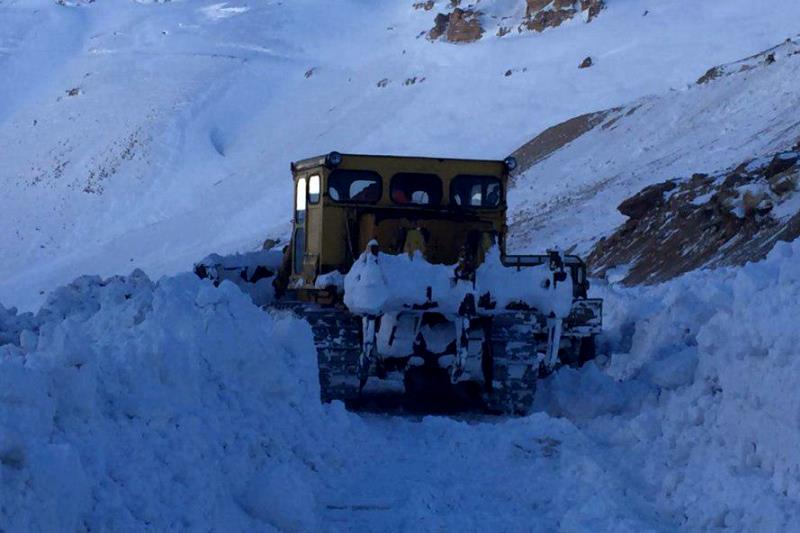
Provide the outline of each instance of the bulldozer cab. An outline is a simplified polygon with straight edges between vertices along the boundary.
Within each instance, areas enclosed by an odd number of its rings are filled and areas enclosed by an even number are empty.
[[[496,243],[502,247],[506,229],[506,196],[508,175],[516,163],[510,158],[505,161],[339,154],[333,153],[295,162],[291,166],[295,193],[292,240],[290,254],[290,283],[293,288],[313,289],[318,276],[338,271],[344,274],[372,240],[376,240],[383,252],[394,254],[419,252],[428,261],[435,264],[479,265],[489,247]]]

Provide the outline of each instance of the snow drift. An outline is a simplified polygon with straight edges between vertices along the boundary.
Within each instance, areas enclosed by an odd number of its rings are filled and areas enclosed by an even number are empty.
[[[578,371],[567,370],[554,375],[539,396],[539,407],[553,415],[569,417],[600,443],[625,454],[619,456],[621,469],[635,479],[665,517],[677,524],[695,530],[726,528],[753,531],[790,531],[800,520],[800,459],[794,451],[800,446],[800,395],[800,333],[795,325],[800,312],[800,242],[778,243],[765,261],[735,269],[695,272],[654,288],[619,289],[611,286],[605,289],[610,363],[603,372],[593,365]]]
[[[257,529],[371,531],[474,529],[491,523],[499,530],[631,531],[689,529],[788,530],[800,520],[800,460],[794,452],[800,445],[800,357],[800,333],[792,326],[800,312],[800,242],[778,244],[765,261],[736,269],[696,272],[655,287],[595,286],[605,298],[607,333],[601,347],[611,358],[576,370],[562,369],[539,386],[536,413],[524,419],[461,421],[429,416],[419,421],[347,414],[339,404],[319,406],[316,367],[310,330],[295,319],[265,314],[228,281],[217,288],[188,274],[153,283],[140,273],[104,281],[86,277],[56,291],[36,316],[2,309],[0,320],[0,525],[9,530]]]
[[[316,459],[314,446],[320,413],[316,362],[310,332],[294,319],[274,319],[256,307],[229,281],[217,288],[188,274],[154,283],[139,271],[126,278],[84,277],[54,292],[36,316],[0,308],[0,529],[8,531],[198,530],[211,528],[221,531],[263,529],[270,524],[285,531],[315,528],[315,507],[310,466]]]

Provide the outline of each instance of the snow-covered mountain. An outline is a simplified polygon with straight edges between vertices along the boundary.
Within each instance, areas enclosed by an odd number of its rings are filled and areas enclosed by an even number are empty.
[[[800,309],[800,244],[783,231],[795,224],[800,56],[795,39],[800,6],[795,0],[774,0],[767,6],[744,0],[458,1],[292,1],[0,0],[0,184],[0,408],[0,531],[195,530],[232,531],[665,531],[686,530],[793,531],[800,520],[800,407],[796,320]],[[341,404],[320,405],[316,359],[308,325],[280,311],[263,312],[230,283],[214,285],[182,272],[208,252],[247,251],[287,232],[291,196],[288,161],[331,150],[500,158],[516,150],[524,169],[514,177],[512,243],[517,250],[540,250],[553,244],[590,254],[606,278],[593,281],[592,294],[606,299],[599,359],[577,370],[563,369],[540,383],[534,414],[523,418],[390,417],[346,412]],[[718,247],[720,233],[692,226],[706,212],[728,224],[733,245]],[[672,271],[646,261],[655,249],[662,259],[682,258]],[[653,271],[664,284],[624,287],[615,280],[646,281]],[[106,279],[78,274],[127,274]],[[661,255],[661,240],[675,244]]]
[[[572,118],[544,132],[516,151],[524,169],[516,178],[513,196],[512,246],[523,249],[533,243],[554,243],[585,255],[595,249],[591,262],[596,271],[618,266],[633,269],[632,281],[659,281],[704,265],[737,264],[763,258],[777,239],[794,240],[800,201],[796,193],[800,140],[800,120],[796,111],[800,103],[800,39],[796,37],[740,61],[711,68],[687,89],[638,99],[625,105]],[[699,231],[703,226],[716,227],[712,232]],[[682,220],[690,220],[688,227],[678,227]],[[666,262],[679,268],[664,268]]]
[[[46,292],[82,273],[126,273],[138,266],[155,275],[184,270],[204,254],[257,248],[265,237],[285,235],[289,211],[289,160],[330,151],[493,157],[503,157],[544,129],[581,113],[621,106],[643,96],[684,89],[710,67],[751,55],[797,33],[794,19],[800,9],[794,0],[777,0],[764,10],[745,0],[689,2],[685,0],[610,1],[590,24],[577,16],[545,31],[514,31],[499,37],[492,24],[523,22],[527,8],[523,0],[479,1],[487,30],[479,41],[460,45],[426,39],[437,12],[451,12],[450,2],[439,0],[429,10],[415,9],[412,2],[315,1],[271,2],[53,2],[49,0],[4,1],[0,5],[0,172],[3,188],[0,206],[0,301],[34,307]],[[587,55],[595,59],[592,68],[577,69]]]

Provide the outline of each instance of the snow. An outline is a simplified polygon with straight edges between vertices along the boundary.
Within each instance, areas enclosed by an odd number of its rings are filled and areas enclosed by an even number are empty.
[[[368,249],[361,254],[344,279],[344,303],[351,312],[366,315],[379,315],[385,312],[402,310],[433,303],[440,312],[453,315],[458,313],[460,305],[469,294],[477,303],[487,292],[500,310],[513,303],[524,303],[539,310],[544,316],[567,317],[572,309],[573,295],[573,285],[570,272],[566,272],[566,279],[562,282],[555,282],[553,272],[547,264],[523,268],[519,270],[502,265],[500,249],[495,245],[487,253],[484,261],[475,272],[475,282],[456,278],[456,265],[432,264],[426,261],[418,250],[411,256],[403,254],[393,255],[380,252],[375,255]]]
[[[317,366],[309,326],[281,311],[265,312],[228,280],[218,287],[189,273],[153,280],[138,270],[124,277],[69,279],[88,271],[107,275],[145,268],[152,276],[188,270],[199,256],[258,249],[265,238],[288,233],[291,193],[287,161],[332,150],[501,158],[542,129],[580,113],[627,105],[615,125],[590,131],[518,178],[512,194],[515,246],[540,253],[545,245],[584,251],[621,221],[615,209],[621,200],[654,181],[717,171],[788,148],[797,138],[799,55],[777,54],[775,64],[723,70],[726,75],[703,86],[684,87],[711,67],[763,50],[796,33],[797,0],[776,0],[762,10],[749,1],[608,0],[608,9],[588,25],[576,20],[542,34],[511,34],[465,46],[431,43],[415,36],[431,26],[434,13],[411,9],[411,2],[68,2],[0,0],[0,531],[792,531],[800,523],[800,243],[778,243],[766,260],[735,269],[696,272],[655,287],[626,288],[593,280],[592,296],[603,296],[605,330],[598,360],[579,369],[562,369],[540,383],[534,413],[525,418],[380,416],[347,412],[341,404],[320,405]],[[402,256],[362,266],[369,282],[393,286],[400,271],[430,282],[437,293],[450,291],[450,271]],[[481,2],[488,16],[520,15],[510,0]],[[576,65],[588,53],[599,60],[590,70]]]
[[[768,8],[757,8],[748,0],[694,2],[687,0],[608,0],[608,8],[589,24],[576,20],[542,34],[513,32],[499,39],[489,27],[482,41],[463,46],[431,42],[417,35],[433,26],[434,11],[414,10],[411,2],[312,1],[302,2],[71,2],[72,8],[47,0],[4,0],[0,8],[0,143],[5,148],[0,159],[0,228],[0,302],[30,310],[39,306],[49,291],[88,271],[106,276],[141,268],[155,276],[184,271],[205,254],[255,250],[265,238],[288,236],[291,196],[288,161],[331,151],[502,158],[543,129],[581,113],[622,105],[641,97],[684,87],[713,65],[733,61],[770,47],[795,33],[800,7],[795,0],[773,0]],[[529,184],[590,177],[579,166],[544,166]],[[480,7],[489,17],[522,16],[522,2],[484,0]],[[772,92],[795,94],[788,82],[749,101],[769,103]],[[594,68],[579,70],[577,64],[589,54],[598,60]],[[523,242],[521,247],[539,252],[538,239]],[[533,201],[552,197],[547,191],[539,191]],[[385,88],[375,86],[384,77],[392,82]],[[658,131],[669,131],[662,122],[653,122]],[[765,114],[758,105],[751,116]]]
[[[153,283],[139,271],[126,278],[105,280],[86,276],[55,292],[36,316],[20,316],[0,308],[4,335],[12,341],[0,347],[0,456],[1,460],[0,523],[8,531],[184,529],[252,530],[270,524],[284,530],[307,530],[315,527],[308,461],[317,460],[304,442],[313,442],[320,427],[300,422],[319,419],[321,410],[312,341],[307,327],[293,319],[274,319],[252,305],[236,287],[226,281],[218,288],[189,274]]]
[[[800,47],[796,40],[783,43],[774,63],[743,71],[736,71],[711,82],[636,100],[609,116],[603,124],[570,143],[516,178],[516,187],[508,194],[512,215],[510,247],[512,251],[534,251],[536,243],[545,242],[584,256],[599,239],[610,234],[627,219],[616,210],[619,204],[649,185],[677,178],[687,179],[695,173],[720,174],[752,159],[747,170],[760,168],[769,163],[773,154],[793,146],[800,137],[800,126],[795,117],[800,101],[800,54],[795,53]],[[783,211],[783,216],[796,214]]]
[[[83,277],[54,292],[36,315],[0,308],[0,521],[7,530],[190,529],[317,531],[471,530],[488,525],[497,530],[631,531],[688,529],[787,530],[800,519],[800,420],[798,332],[792,325],[800,310],[800,243],[779,243],[765,261],[736,269],[695,272],[656,287],[629,288],[595,285],[606,301],[606,332],[601,341],[602,358],[578,370],[562,369],[540,384],[534,413],[526,418],[443,417],[403,418],[347,413],[341,404],[319,405],[314,351],[308,326],[284,313],[265,314],[229,281],[217,287],[190,274],[153,281],[138,271],[125,278]]]

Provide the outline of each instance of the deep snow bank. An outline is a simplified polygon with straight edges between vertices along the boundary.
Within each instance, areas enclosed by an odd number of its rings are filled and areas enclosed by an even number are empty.
[[[316,512],[310,467],[316,461],[315,434],[320,431],[317,372],[310,332],[300,323],[290,318],[274,319],[251,304],[246,296],[227,281],[217,288],[188,274],[154,283],[139,271],[126,278],[84,277],[54,292],[36,316],[0,309],[0,529],[8,531],[111,531],[155,529],[200,530],[263,530],[271,524],[281,529],[314,529]]]
[[[765,261],[736,269],[697,272],[658,286],[642,288],[595,287],[606,299],[606,351],[613,352],[610,361],[576,370],[562,369],[539,386],[538,412],[524,419],[456,421],[435,416],[416,420],[347,414],[340,405],[319,406],[313,347],[308,328],[296,320],[265,315],[229,282],[217,288],[188,274],[153,283],[140,273],[104,281],[86,277],[56,291],[37,316],[0,309],[0,528],[10,531],[136,530],[153,529],[407,531],[496,529],[546,531],[694,530],[789,531],[800,521],[800,394],[800,334],[795,325],[800,312],[800,242],[779,244]]]
[[[800,418],[800,330],[796,327],[800,309],[800,241],[778,244],[765,261],[749,264],[742,268],[695,272],[658,287],[631,289],[606,288],[606,323],[609,328],[608,347],[616,352],[604,372],[592,364],[579,371],[567,370],[558,373],[540,389],[539,406],[553,415],[566,416],[618,454],[619,466],[633,479],[637,479],[671,521],[688,528],[704,530],[722,527],[753,531],[787,531],[800,522]]]

